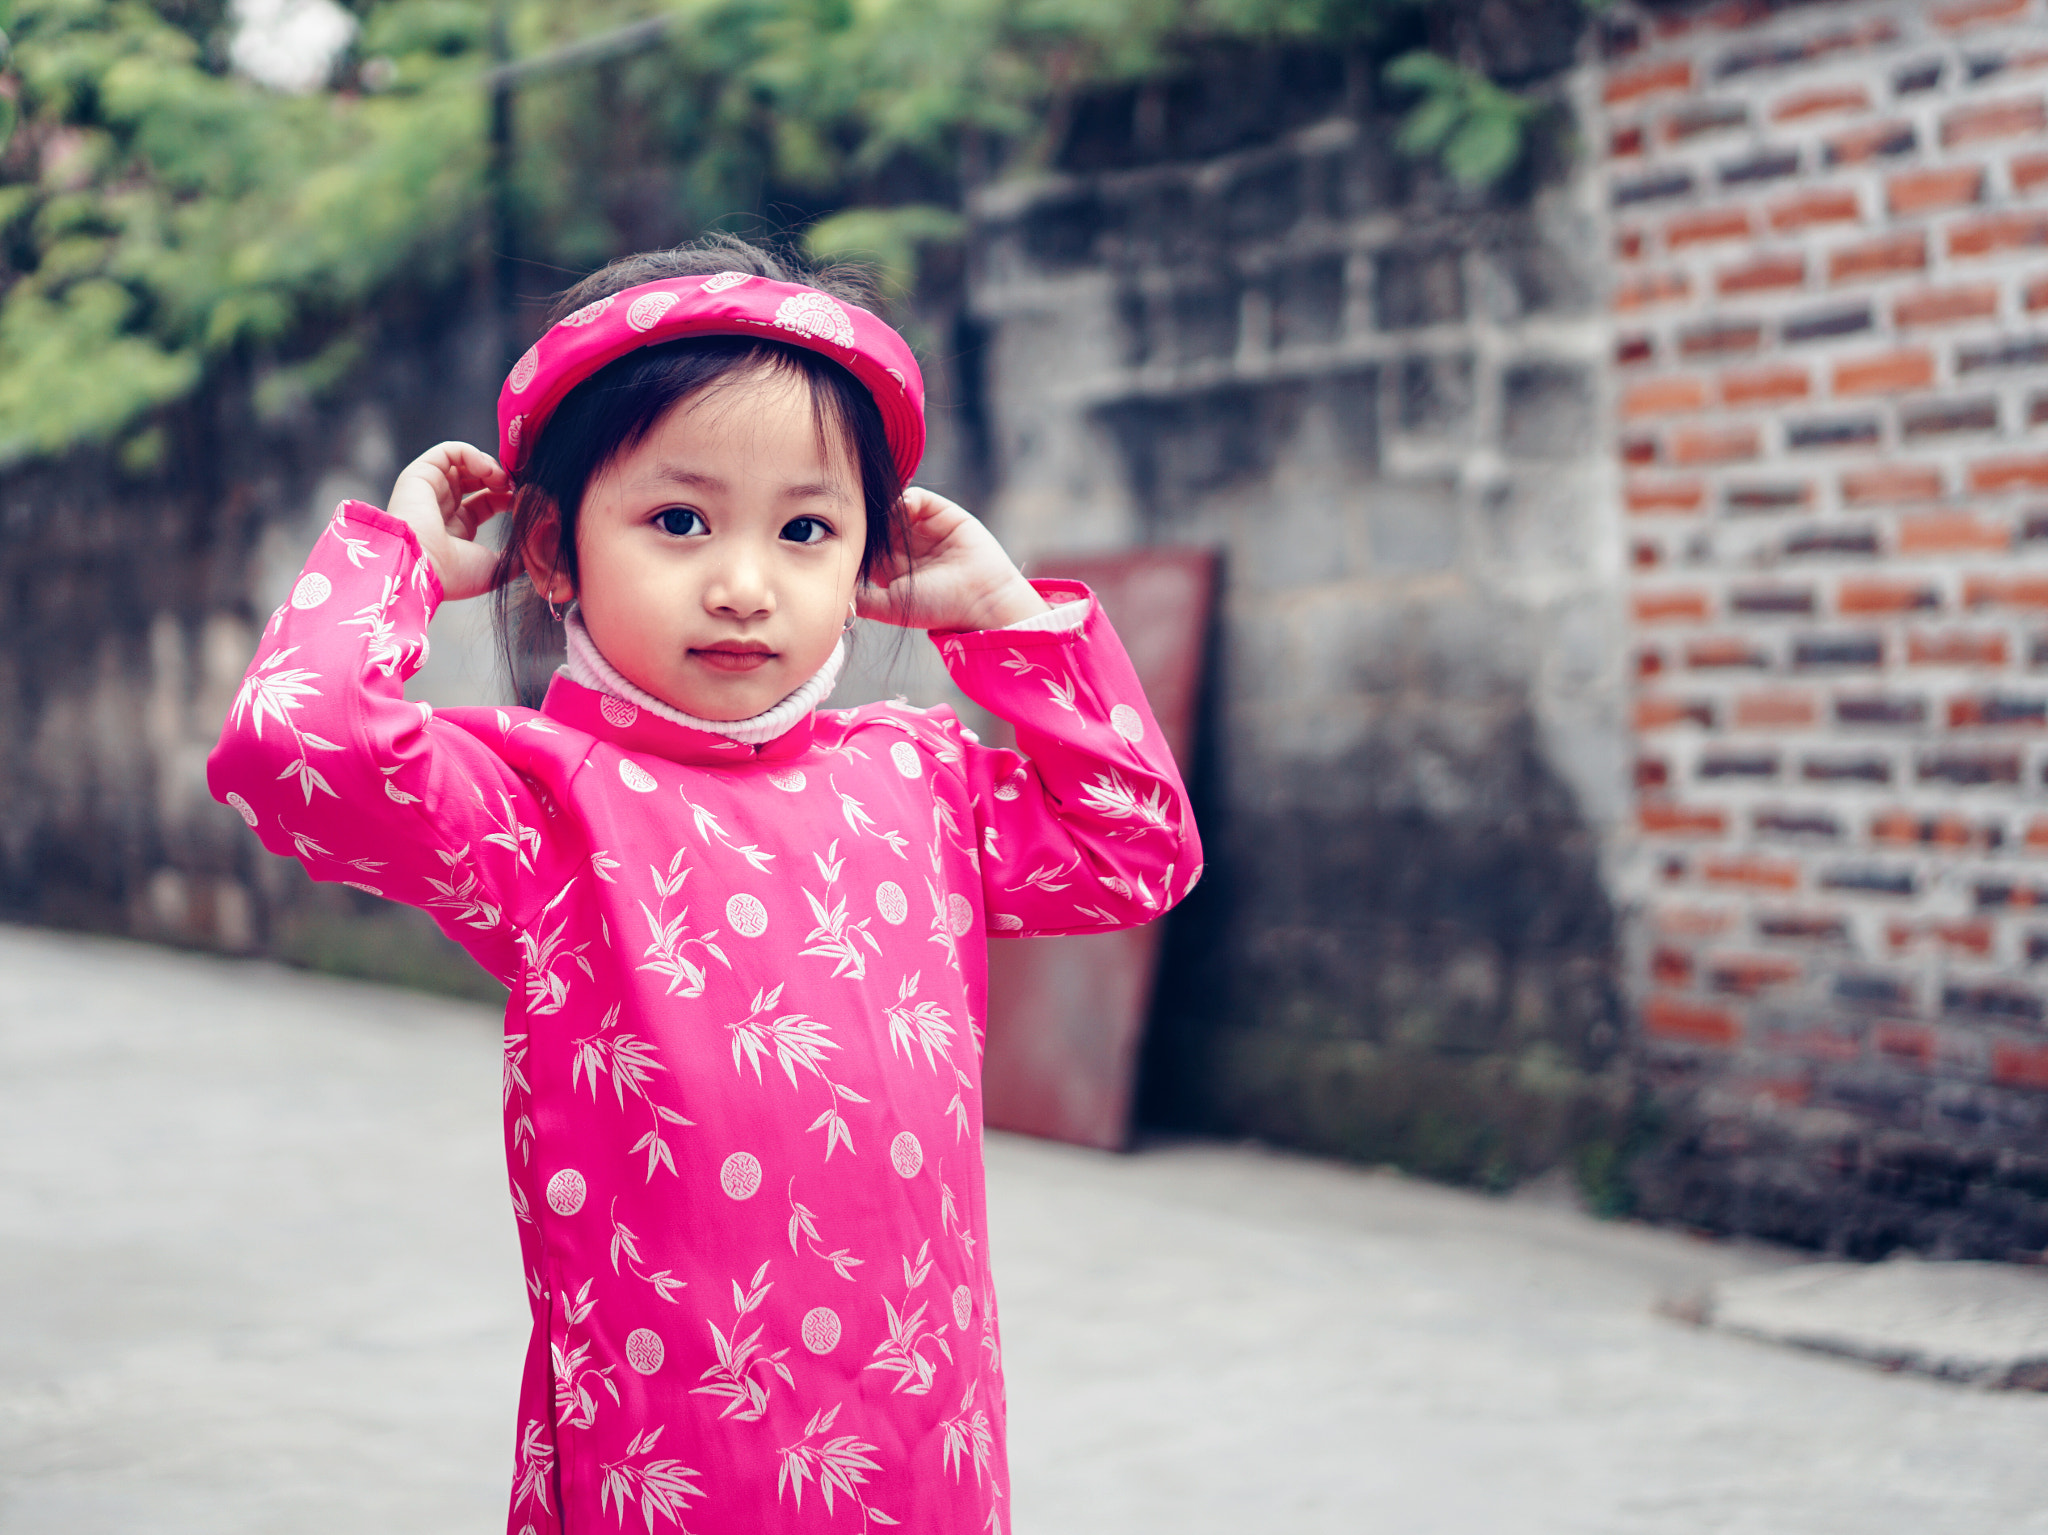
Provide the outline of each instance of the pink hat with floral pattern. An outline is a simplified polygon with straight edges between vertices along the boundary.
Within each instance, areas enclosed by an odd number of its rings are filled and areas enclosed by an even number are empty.
[[[553,326],[516,362],[501,391],[498,407],[500,462],[516,473],[551,413],[574,387],[612,361],[636,349],[693,335],[746,335],[808,348],[847,368],[871,394],[879,407],[894,463],[907,484],[922,460],[926,437],[923,379],[911,350],[900,334],[873,314],[812,288],[734,271],[705,276],[663,279],[624,290],[578,309]]]

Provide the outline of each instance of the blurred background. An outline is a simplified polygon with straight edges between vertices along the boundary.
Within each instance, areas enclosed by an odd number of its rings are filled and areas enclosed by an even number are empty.
[[[2048,1388],[2048,0],[2044,0],[0,0],[0,1359],[0,1532],[482,1530],[498,1515],[524,1309],[497,1167],[495,988],[419,914],[304,878],[207,796],[202,768],[261,628],[339,498],[382,499],[403,462],[447,436],[492,444],[496,389],[557,292],[608,258],[721,229],[868,266],[931,385],[929,483],[983,515],[1031,571],[1086,572],[1118,618],[1193,784],[1210,864],[1170,921],[1129,938],[996,945],[990,1120],[1146,1154],[1114,1159],[1003,1134],[987,1142],[1020,1532],[1355,1531],[1360,1508],[1422,1535],[2048,1531],[2041,1395],[1977,1392],[1755,1347],[1737,1332],[1989,1386]],[[444,610],[414,695],[447,705],[509,699],[482,611]],[[866,632],[838,702],[946,692],[923,640]]]
[[[444,436],[490,443],[496,386],[557,291],[607,258],[722,228],[872,265],[933,386],[926,482],[982,512],[1026,564],[1157,546],[1216,551],[1218,582],[1189,761],[1212,863],[1166,931],[1135,1092],[1139,1126],[1263,1140],[1499,1191],[1552,1172],[1596,1208],[1835,1252],[2010,1259],[2048,1248],[2048,748],[2048,26],[2041,0],[1581,4],[1579,0],[593,0],[573,7],[511,0],[0,0],[0,911],[16,922],[140,937],[480,998],[491,988],[424,920],[273,861],[204,790],[203,761],[267,615],[337,498],[382,499],[398,466]],[[480,613],[447,612],[417,692],[444,703],[506,697]],[[871,635],[851,697],[938,685],[920,650]]]

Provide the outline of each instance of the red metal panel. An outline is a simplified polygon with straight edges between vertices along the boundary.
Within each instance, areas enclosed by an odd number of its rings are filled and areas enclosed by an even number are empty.
[[[985,1119],[992,1126],[1110,1150],[1126,1146],[1139,1045],[1153,990],[1163,925],[1158,924],[1102,935],[997,941],[990,944],[990,1001],[985,1068]],[[1187,772],[1215,582],[1215,555],[1207,550],[1150,548],[1100,555],[1055,557],[1033,562],[1032,576],[1086,581],[1095,592],[1125,645],[1175,758]]]

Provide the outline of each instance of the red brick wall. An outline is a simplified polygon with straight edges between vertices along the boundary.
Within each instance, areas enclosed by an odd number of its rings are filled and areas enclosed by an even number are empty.
[[[1970,1185],[1971,1167],[2048,1169],[2048,455],[2048,0],[1786,5],[1756,2],[1617,15],[1604,24],[1604,143],[1615,244],[1616,402],[1632,586],[1638,836],[1634,986],[1646,1056],[1658,1081],[1692,1105],[1691,1163],[1664,1186],[1674,1213],[1853,1247],[1882,1248],[1893,1238],[1810,1228],[1818,1213],[1764,1214],[1839,1176],[1873,1189],[1915,1155]],[[1921,1245],[1994,1250],[2006,1237],[1964,1238],[1907,1203],[1866,1217]]]

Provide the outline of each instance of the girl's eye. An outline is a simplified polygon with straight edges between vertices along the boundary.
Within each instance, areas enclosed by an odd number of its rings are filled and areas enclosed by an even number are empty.
[[[829,525],[820,519],[812,517],[799,517],[786,524],[781,533],[783,539],[802,544],[816,543],[831,535],[832,530]]]
[[[658,515],[657,522],[668,534],[680,537],[709,531],[700,513],[687,508],[673,507],[665,510]]]

